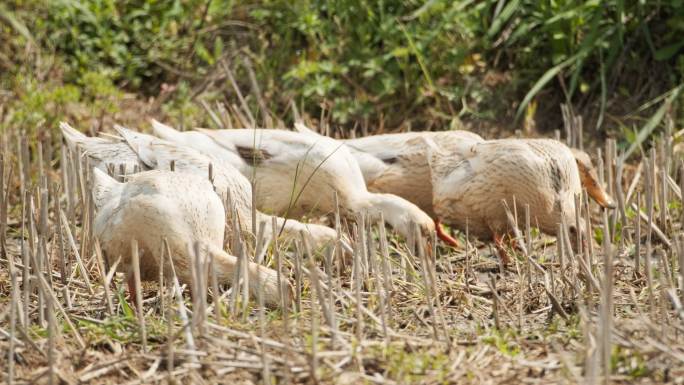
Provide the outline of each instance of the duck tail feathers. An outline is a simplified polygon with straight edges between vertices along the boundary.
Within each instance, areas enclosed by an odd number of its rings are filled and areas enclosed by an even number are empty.
[[[302,122],[295,122],[294,125],[294,131],[305,134],[320,136],[321,134],[308,127]]]
[[[110,201],[113,194],[120,190],[123,184],[117,181],[106,173],[98,168],[93,168],[92,175],[93,176],[92,183],[92,188],[93,198],[96,208],[98,209],[105,205],[106,202]]]
[[[151,169],[157,169],[157,157],[151,148],[151,144],[156,138],[152,136],[134,131],[119,125],[115,125],[115,130],[121,135],[131,148],[138,156],[141,162]]]
[[[177,141],[182,140],[182,136],[181,132],[170,126],[160,122],[154,119],[151,119],[150,122],[152,126],[152,130],[154,135],[162,139],[174,142],[179,142]]]
[[[79,144],[83,142],[89,138],[84,134],[74,128],[66,122],[60,122],[59,126],[62,132],[63,137],[69,147],[73,149]]]

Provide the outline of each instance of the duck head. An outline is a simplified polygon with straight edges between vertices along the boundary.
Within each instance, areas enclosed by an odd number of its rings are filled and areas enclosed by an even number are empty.
[[[428,237],[435,231],[435,225],[433,220],[424,212],[414,204],[402,198],[392,194],[374,194],[372,193],[367,195],[364,204],[367,212],[381,212],[386,222],[398,233],[407,238],[414,230],[413,226],[417,226],[423,236]]]
[[[589,196],[601,206],[604,208],[613,209],[617,206],[614,201],[600,184],[597,172],[592,163],[591,159],[587,153],[581,150],[572,148],[572,151],[577,163],[581,184],[586,189]]]

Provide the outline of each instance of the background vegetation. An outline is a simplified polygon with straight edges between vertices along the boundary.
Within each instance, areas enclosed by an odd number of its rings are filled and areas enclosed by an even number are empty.
[[[11,0],[0,3],[0,83],[5,111],[14,111],[2,124],[54,129],[55,120],[67,115],[76,120],[88,119],[95,130],[110,116],[132,121],[150,114],[184,125],[211,125],[198,100],[236,102],[222,63],[234,70],[239,85],[247,90],[258,84],[263,103],[287,124],[293,102],[312,117],[326,116],[343,133],[359,124],[372,129],[419,128],[442,129],[465,126],[478,130],[493,127],[551,130],[561,128],[560,103],[569,103],[585,120],[585,131],[618,136],[625,146],[667,99],[671,117],[682,107],[677,94],[684,74],[684,2],[680,0],[660,1],[528,1],[520,0],[456,1],[444,0],[410,1],[314,0],[310,1],[140,0],[41,1]],[[653,123],[654,129],[663,118],[661,113]]]

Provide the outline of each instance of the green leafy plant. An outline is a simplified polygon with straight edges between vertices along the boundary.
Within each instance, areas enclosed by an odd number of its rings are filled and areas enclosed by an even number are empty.
[[[559,102],[577,105],[592,126],[607,130],[632,130],[634,120],[641,126],[628,145],[638,145],[661,125],[664,113],[681,104],[679,88],[684,74],[684,45],[679,38],[684,30],[684,6],[680,0],[628,2],[620,0],[575,2],[571,1],[490,0],[430,1],[401,0],[372,2],[358,0],[312,1],[256,0],[238,3],[230,0],[157,1],[153,0],[109,0],[32,2],[11,0],[0,17],[3,51],[0,64],[12,76],[22,72],[21,58],[26,46],[35,48],[29,55],[54,55],[62,81],[82,87],[84,78],[98,72],[114,86],[143,95],[157,96],[167,84],[179,91],[166,101],[166,110],[176,119],[202,125],[208,121],[201,112],[190,112],[198,94],[216,84],[218,92],[212,95],[216,100],[233,99],[232,88],[222,78],[222,62],[231,65],[241,89],[252,89],[251,70],[269,108],[288,124],[292,101],[310,116],[327,116],[340,131],[359,124],[447,129],[460,126],[460,120],[515,125],[514,117],[535,121],[548,128],[560,123]],[[94,113],[111,110],[105,101],[94,109]],[[648,82],[643,81],[645,69],[653,69]],[[248,96],[247,103],[256,108],[256,98]],[[633,123],[626,125],[621,114]]]

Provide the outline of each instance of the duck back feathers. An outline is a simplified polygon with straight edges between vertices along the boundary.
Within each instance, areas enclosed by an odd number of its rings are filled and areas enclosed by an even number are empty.
[[[436,212],[444,221],[464,230],[467,225],[471,234],[487,239],[493,232],[504,233],[508,227],[502,200],[506,200],[512,209],[515,196],[516,207],[522,214],[525,205],[529,205],[533,225],[539,226],[543,232],[555,234],[562,214],[574,218],[574,195],[582,192],[577,166],[572,153],[566,146],[554,140],[542,139],[525,140],[505,139],[476,143],[458,159],[442,152],[431,153],[432,182],[434,190],[433,199]]]

